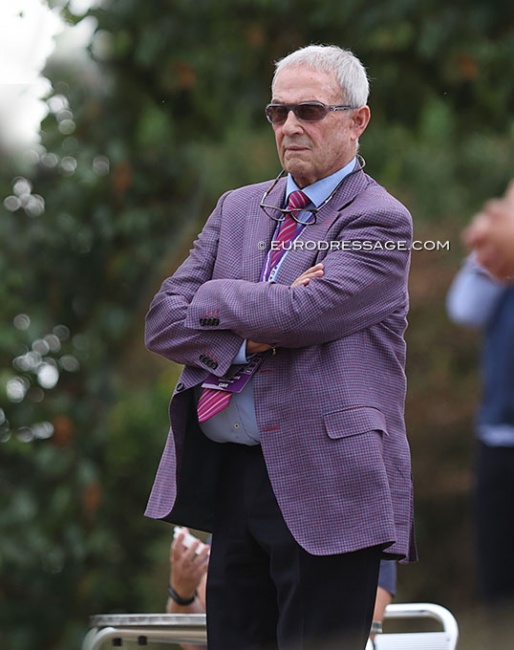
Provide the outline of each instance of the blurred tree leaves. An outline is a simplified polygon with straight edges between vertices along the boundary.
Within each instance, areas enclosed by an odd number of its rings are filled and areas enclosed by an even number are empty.
[[[0,230],[0,496],[0,625],[3,642],[12,650],[59,650],[79,646],[89,614],[112,611],[158,611],[163,608],[168,532],[141,517],[166,431],[166,405],[178,369],[164,367],[142,349],[142,325],[145,307],[161,279],[173,270],[219,194],[227,188],[268,178],[278,171],[272,134],[263,117],[274,60],[310,42],[333,42],[355,50],[371,76],[373,120],[361,143],[371,173],[407,203],[416,217],[432,225],[431,232],[449,233],[444,219],[464,219],[488,196],[501,192],[512,173],[514,79],[506,73],[514,54],[514,7],[506,2],[393,0],[387,3],[292,0],[159,0],[143,3],[132,0],[107,0],[78,16],[66,0],[53,1],[69,22],[94,21],[88,58],[53,57],[45,72],[52,85],[40,148],[2,160]],[[447,340],[441,295],[429,294],[435,285],[443,292],[451,275],[450,263],[431,269],[429,287],[415,261],[411,358],[411,422],[416,433],[417,469],[421,476],[432,474],[426,450],[432,410],[426,387],[442,402],[458,381],[474,370],[469,359],[453,367],[446,359],[453,349],[465,360],[463,346],[474,342],[454,333]],[[465,427],[471,401],[459,394],[448,406],[454,417],[438,423],[440,431]],[[420,513],[421,539],[429,536],[432,523]],[[435,448],[445,454],[449,444],[438,437]],[[432,319],[435,304],[441,318]]]

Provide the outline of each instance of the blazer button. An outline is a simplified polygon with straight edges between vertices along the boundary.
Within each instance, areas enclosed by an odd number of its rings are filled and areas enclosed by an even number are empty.
[[[213,324],[214,326],[218,326],[220,322],[219,318],[214,318],[213,320]]]
[[[218,363],[214,361],[211,362],[211,366],[214,370],[215,369],[218,367]]]
[[[199,324],[203,326],[206,324],[205,321],[207,319],[201,318],[199,320]]]
[[[178,392],[183,391],[185,387],[184,383],[180,382],[179,382],[176,387],[176,392]]]

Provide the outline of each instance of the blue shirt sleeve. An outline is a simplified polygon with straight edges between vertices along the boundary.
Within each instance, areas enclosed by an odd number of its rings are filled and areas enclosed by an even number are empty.
[[[391,596],[395,596],[396,592],[397,575],[396,562],[392,560],[381,560],[380,563],[378,586],[389,592]]]
[[[245,339],[242,344],[238,352],[234,358],[232,362],[232,364],[238,365],[240,364],[244,364],[248,363],[249,360],[246,355],[246,349],[247,339]]]
[[[455,277],[447,294],[446,305],[448,315],[450,319],[457,324],[473,327],[484,327],[492,315],[500,297],[505,289],[505,284],[495,279],[470,256],[465,262]]]

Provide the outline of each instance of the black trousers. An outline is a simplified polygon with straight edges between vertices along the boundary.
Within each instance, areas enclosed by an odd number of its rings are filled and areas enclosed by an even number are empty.
[[[224,467],[218,495],[218,505],[213,534],[207,588],[207,625],[209,650],[364,650],[368,638],[376,594],[381,548],[374,547],[347,554],[324,556],[313,556],[299,546],[287,528],[271,487],[260,447],[226,444]]]
[[[509,604],[511,615],[514,602],[514,555],[513,550],[514,528],[514,447],[491,447],[479,442],[477,449],[476,464],[475,509],[477,536],[477,554],[479,585],[481,595],[486,604],[496,608],[504,604]]]

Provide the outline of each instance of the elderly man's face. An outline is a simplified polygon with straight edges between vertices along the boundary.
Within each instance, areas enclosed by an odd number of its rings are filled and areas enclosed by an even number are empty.
[[[291,110],[285,122],[273,126],[279,158],[284,169],[291,174],[298,186],[302,188],[330,175],[347,164],[356,154],[359,137],[368,124],[370,115],[368,106],[364,106],[354,110],[329,112],[325,118],[317,122],[300,121]],[[273,89],[273,103],[295,104],[307,101],[319,101],[327,105],[343,104],[345,99],[341,94],[335,75],[318,71],[306,66],[292,68],[284,68],[276,77]]]

